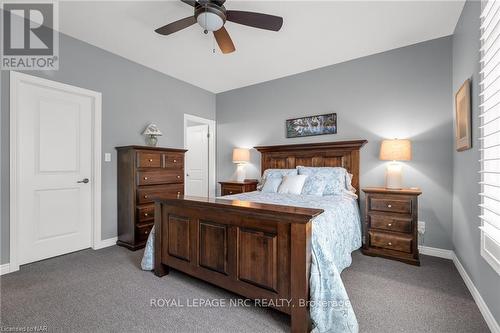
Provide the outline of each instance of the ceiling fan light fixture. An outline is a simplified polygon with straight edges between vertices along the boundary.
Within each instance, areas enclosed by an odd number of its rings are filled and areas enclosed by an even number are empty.
[[[283,24],[283,17],[255,12],[232,10],[227,10],[224,6],[225,0],[180,0],[194,9],[194,15],[176,21],[165,25],[155,30],[158,34],[164,35],[168,35],[184,29],[196,23],[198,23],[203,29],[205,34],[212,32],[222,53],[227,54],[235,51],[234,43],[223,25],[228,21],[247,26],[262,29],[273,31],[279,31]]]
[[[212,12],[207,11],[200,13],[197,17],[197,21],[200,26],[205,30],[210,31],[216,31],[220,29],[221,29],[224,24],[224,20],[218,15],[216,13],[212,13]]]

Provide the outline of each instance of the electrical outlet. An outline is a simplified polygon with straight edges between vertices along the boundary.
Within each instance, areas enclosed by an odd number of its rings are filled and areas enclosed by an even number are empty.
[[[111,153],[105,153],[104,156],[104,161],[107,162],[111,162]]]
[[[418,221],[418,231],[420,234],[424,234],[425,232],[425,226],[426,222],[422,221]]]

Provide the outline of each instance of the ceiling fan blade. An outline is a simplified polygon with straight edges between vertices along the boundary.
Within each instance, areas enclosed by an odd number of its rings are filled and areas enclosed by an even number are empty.
[[[277,16],[259,13],[254,12],[242,11],[228,10],[226,13],[226,19],[229,21],[253,27],[263,29],[275,31],[279,31],[283,24],[283,18]]]
[[[214,35],[217,42],[223,54],[227,54],[235,51],[235,48],[230,36],[224,26],[222,28],[216,31],[214,31]]]
[[[195,17],[194,16],[190,16],[163,26],[155,30],[158,34],[167,35],[171,34],[178,31],[188,27],[192,25],[197,22]]]
[[[197,3],[197,1],[193,0],[181,0],[182,2],[187,4],[193,7],[195,7]]]

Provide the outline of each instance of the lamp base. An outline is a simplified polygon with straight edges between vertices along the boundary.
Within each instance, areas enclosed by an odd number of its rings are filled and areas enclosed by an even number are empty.
[[[401,163],[393,162],[388,164],[386,172],[386,183],[385,187],[388,189],[402,189],[402,167]]]
[[[244,164],[237,164],[236,177],[236,181],[239,182],[243,182],[245,179],[245,171]]]
[[[146,137],[146,144],[149,146],[156,147],[158,140],[156,136],[154,135],[150,135]]]

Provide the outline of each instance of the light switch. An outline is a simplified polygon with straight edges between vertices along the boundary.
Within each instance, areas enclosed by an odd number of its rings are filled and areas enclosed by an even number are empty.
[[[104,161],[107,162],[111,162],[111,153],[105,153],[104,157]]]

